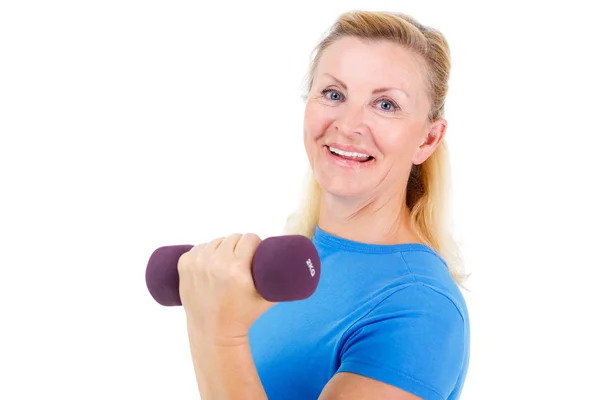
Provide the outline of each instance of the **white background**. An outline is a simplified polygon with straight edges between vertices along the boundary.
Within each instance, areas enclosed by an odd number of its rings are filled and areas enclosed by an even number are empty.
[[[472,321],[471,363],[463,400],[598,398],[600,297],[598,288],[599,188],[598,53],[600,35],[595,14],[581,2],[480,2],[474,3],[415,1],[266,2],[134,1],[13,1],[0,4],[0,269],[0,399],[193,399],[198,398],[182,308],[158,306],[147,292],[144,276],[148,257],[156,247],[172,244],[195,244],[234,232],[254,232],[264,237],[280,234],[286,217],[296,205],[307,164],[302,143],[301,82],[308,68],[309,52],[340,12],[355,9],[403,11],[441,30],[450,42],[453,66],[446,114],[453,169],[455,222],[469,271],[473,273],[466,294]]]

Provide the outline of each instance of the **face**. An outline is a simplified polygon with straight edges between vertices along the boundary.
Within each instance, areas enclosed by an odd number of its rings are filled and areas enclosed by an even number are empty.
[[[446,124],[443,119],[430,123],[427,118],[430,106],[426,91],[422,65],[412,52],[396,44],[385,41],[367,43],[355,38],[344,38],[331,45],[323,54],[315,73],[313,84],[306,101],[304,120],[304,143],[308,158],[316,179],[326,193],[342,197],[373,197],[381,194],[392,195],[396,192],[403,192],[412,164],[420,164],[433,152],[444,134]],[[363,154],[370,156],[365,162]]]

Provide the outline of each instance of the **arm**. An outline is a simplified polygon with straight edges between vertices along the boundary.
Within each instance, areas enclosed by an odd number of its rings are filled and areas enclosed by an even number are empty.
[[[256,290],[251,272],[251,260],[261,240],[256,234],[234,234],[196,246],[180,257],[177,267],[180,279],[179,291],[186,315],[188,336],[195,373],[202,400],[268,400],[252,359],[248,338],[249,328],[258,317],[274,304],[263,299]]]
[[[363,376],[351,373],[343,372],[334,375],[325,387],[318,400],[364,400],[368,399],[391,400],[422,400],[422,398],[416,396],[397,387]]]
[[[453,304],[444,297],[426,288],[415,286],[400,291],[386,298],[351,331],[347,332],[342,350],[340,367],[321,393],[319,400],[363,400],[370,399],[393,400],[444,400],[453,391],[464,362],[464,350],[468,343],[465,333],[465,323]],[[238,342],[239,346],[213,346],[210,350],[195,345],[191,336],[192,350],[198,383],[203,400],[267,399],[255,367],[246,337]]]
[[[210,351],[200,351],[201,348],[192,346],[192,356],[199,390],[202,400],[224,399],[233,400],[241,399],[255,400],[268,400],[255,368],[248,343],[242,343],[238,346],[231,346],[215,347]],[[382,400],[421,400],[423,399],[401,389],[364,376],[343,372],[337,374],[328,382],[318,400],[334,400],[338,399],[351,400],[364,400],[374,398]]]
[[[241,399],[256,400],[268,400],[252,359],[248,342],[243,342],[236,346],[228,346],[214,347],[210,350],[194,345],[194,337],[190,335],[190,341],[195,372],[201,397],[204,400],[222,399],[233,400]],[[370,378],[355,374],[342,372],[335,375],[324,388],[318,400],[334,400],[338,399],[351,400],[362,400],[375,398],[382,400],[422,400],[421,398],[395,387]]]
[[[247,338],[231,345],[214,345],[208,346],[201,341],[197,340],[193,330],[189,330],[189,338],[194,368],[200,394],[202,400],[242,400],[268,400],[254,364]]]
[[[457,389],[456,385],[465,365],[468,346],[468,327],[461,314],[450,299],[436,291],[423,285],[411,285],[395,292],[384,299],[352,328],[344,334],[340,357],[340,365],[337,372],[325,387],[319,400],[360,400],[370,398],[386,400],[445,400]]]

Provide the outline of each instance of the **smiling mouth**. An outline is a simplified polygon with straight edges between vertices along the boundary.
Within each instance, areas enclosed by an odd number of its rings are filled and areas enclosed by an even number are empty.
[[[346,160],[358,162],[362,163],[370,161],[374,159],[374,157],[367,154],[358,153],[352,152],[347,152],[340,149],[332,148],[334,147],[325,146],[331,155],[338,158]]]

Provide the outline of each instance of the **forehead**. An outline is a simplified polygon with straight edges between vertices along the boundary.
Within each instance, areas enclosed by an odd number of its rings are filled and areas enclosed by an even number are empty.
[[[423,67],[415,53],[398,44],[387,41],[367,41],[352,37],[346,37],[335,42],[324,51],[316,72],[316,79],[324,79],[323,74],[331,74],[347,83],[349,87],[362,85],[377,86],[400,86],[406,91],[415,96],[423,87]]]

